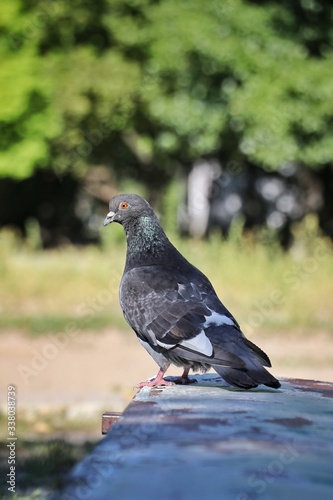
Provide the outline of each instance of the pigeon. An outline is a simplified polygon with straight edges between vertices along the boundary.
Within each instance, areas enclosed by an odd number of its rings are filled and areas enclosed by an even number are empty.
[[[126,234],[127,244],[126,262],[119,290],[119,300],[125,318],[138,337],[139,341],[159,366],[159,371],[153,380],[141,382],[136,387],[167,385],[173,385],[171,381],[163,378],[171,363],[183,369],[183,373],[175,382],[182,384],[192,383],[193,379],[188,376],[190,370],[206,372],[211,367],[230,385],[246,389],[254,388],[261,384],[277,389],[281,384],[263,367],[272,367],[269,358],[262,350],[244,336],[236,319],[221,302],[208,278],[179,252],[169,240],[151,206],[145,199],[135,194],[119,194],[111,199],[108,213],[104,221],[104,226],[114,222],[122,225]]]

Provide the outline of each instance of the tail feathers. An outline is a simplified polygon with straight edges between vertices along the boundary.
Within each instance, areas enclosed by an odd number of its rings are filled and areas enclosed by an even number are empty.
[[[274,377],[271,378],[274,379],[270,382],[265,383],[266,386],[277,389],[281,387],[281,383]]]
[[[227,382],[232,385],[243,388],[248,389],[256,387],[260,384],[263,384],[269,387],[276,388],[276,389],[280,387],[280,382],[273,376],[263,367],[250,368],[238,369],[223,367],[215,365],[213,367],[216,372]]]
[[[213,367],[216,372],[228,383],[233,386],[240,387],[246,389],[257,387],[257,384],[249,377],[245,371],[230,368],[230,369],[219,366],[214,365]]]
[[[246,338],[244,336],[243,341],[243,342],[252,352],[263,366],[270,367],[271,367],[271,363],[269,358],[263,350],[262,350],[256,345]]]

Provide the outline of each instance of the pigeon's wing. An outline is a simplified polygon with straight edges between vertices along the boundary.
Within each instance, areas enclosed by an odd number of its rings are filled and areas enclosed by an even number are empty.
[[[240,370],[233,367],[227,367],[217,364],[214,359],[211,366],[228,382],[239,387],[248,388],[255,387],[260,384],[264,384],[270,387],[276,388],[280,387],[280,383],[263,366],[270,367],[271,365],[269,358],[261,349],[250,341],[240,332],[236,333],[231,331],[231,329],[224,326],[211,326],[206,330],[206,334],[214,346],[216,344],[223,348],[224,346],[232,353],[244,361],[244,367]]]
[[[205,329],[211,324],[224,324],[232,326],[238,331],[238,325],[236,321],[218,299],[209,281],[201,273],[194,276],[185,276],[174,270],[166,270],[158,266],[146,266],[132,269],[124,274],[120,289],[120,302],[126,319],[142,341],[147,342],[152,346],[158,347],[168,350],[175,349],[178,355],[182,355],[187,359],[200,361],[208,363],[209,359],[218,358],[216,362],[228,366],[240,367],[244,365],[242,360],[223,346],[214,346],[205,333]]]

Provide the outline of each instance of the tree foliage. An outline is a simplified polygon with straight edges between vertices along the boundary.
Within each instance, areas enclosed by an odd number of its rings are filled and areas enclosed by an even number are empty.
[[[59,175],[68,170],[81,173],[92,163],[101,162],[112,165],[119,175],[131,174],[153,183],[171,177],[175,164],[191,162],[198,157],[216,155],[225,160],[250,161],[269,170],[278,169],[283,163],[297,161],[315,169],[333,162],[333,68],[332,31],[333,5],[328,1],[306,0],[284,1],[216,0],[212,1],[140,0],[12,0],[2,6],[0,51],[1,55],[0,80],[2,103],[0,110],[0,176],[27,177],[37,168],[53,168]]]

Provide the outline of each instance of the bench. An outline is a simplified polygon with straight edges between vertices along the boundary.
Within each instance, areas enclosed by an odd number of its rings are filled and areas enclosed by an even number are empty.
[[[249,500],[261,498],[271,500],[300,498],[304,500],[333,499],[333,384],[309,380],[283,379],[279,391],[263,387],[246,391],[227,386],[217,374],[195,375],[197,383],[189,386],[147,387],[140,390],[123,413],[110,428],[109,432],[89,455],[73,469],[67,485],[61,495],[62,500],[82,499],[105,500],[174,500],[219,499]]]

